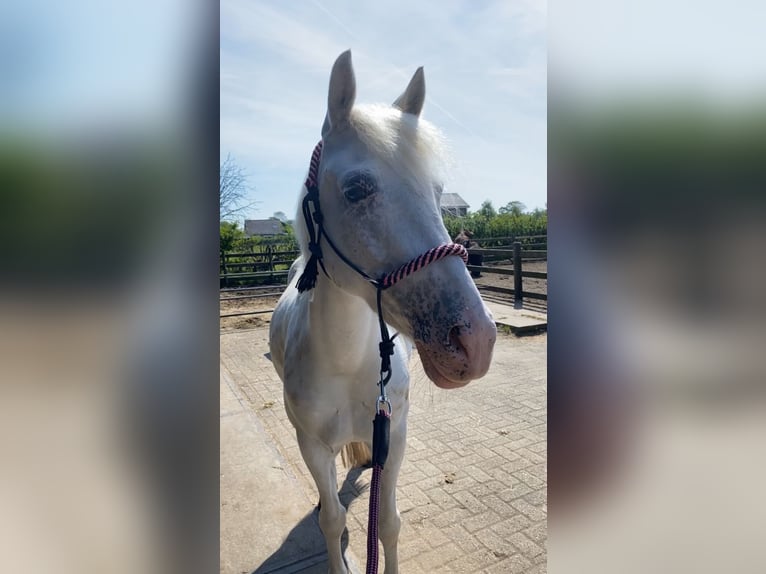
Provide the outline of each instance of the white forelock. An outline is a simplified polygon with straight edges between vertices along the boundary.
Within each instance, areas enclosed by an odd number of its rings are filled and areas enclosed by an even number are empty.
[[[349,120],[352,128],[364,146],[368,148],[377,159],[386,163],[397,173],[408,178],[415,183],[413,189],[422,193],[433,193],[433,184],[438,183],[443,184],[447,176],[447,170],[451,162],[450,152],[442,133],[430,122],[410,114],[403,113],[398,109],[389,105],[375,104],[357,105],[352,109]],[[301,249],[304,253],[307,246],[307,232],[299,201],[298,212],[295,219],[296,234]],[[304,197],[308,190],[303,186],[300,198]]]

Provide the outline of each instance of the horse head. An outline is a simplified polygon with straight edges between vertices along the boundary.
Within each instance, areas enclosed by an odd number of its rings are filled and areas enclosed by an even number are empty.
[[[342,254],[371,277],[380,277],[432,248],[451,242],[442,220],[439,204],[443,181],[444,145],[440,133],[420,116],[425,99],[425,81],[422,67],[417,70],[405,90],[391,106],[355,106],[356,84],[350,50],[336,59],[330,78],[327,113],[322,130],[323,145],[317,175],[324,230]],[[382,307],[385,320],[397,330],[414,340],[427,375],[436,385],[445,388],[458,387],[483,376],[489,369],[497,329],[460,257],[445,257],[406,277],[382,294]],[[364,300],[376,310],[376,290],[333,251],[323,244],[323,262],[328,275],[339,288]],[[308,254],[305,226],[299,232],[304,255]]]

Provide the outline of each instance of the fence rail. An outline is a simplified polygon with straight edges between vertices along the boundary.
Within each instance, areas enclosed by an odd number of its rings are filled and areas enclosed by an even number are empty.
[[[468,270],[481,273],[484,272],[491,274],[506,275],[515,275],[516,271],[514,268],[502,268],[483,266],[467,265]],[[547,279],[547,273],[543,272],[527,271],[521,270],[521,276],[526,278]]]
[[[269,249],[259,252],[222,252],[222,257],[228,258],[257,257],[267,257],[270,253],[276,255],[291,255],[296,256],[301,252],[298,250],[270,250]]]
[[[273,249],[271,245],[267,245],[262,251],[254,252],[228,252],[221,251],[219,263],[220,267],[219,278],[221,288],[228,288],[240,284],[244,281],[255,280],[259,282],[279,280],[284,284],[283,278],[287,276],[290,266],[300,252],[294,249],[284,250]],[[247,268],[251,271],[241,271]],[[250,261],[243,261],[243,259],[250,259]]]
[[[512,297],[515,297],[515,290],[505,288],[490,286],[479,286],[480,292],[490,292],[497,293]],[[522,299],[532,299],[542,301],[547,301],[547,295],[541,293],[522,291],[521,293]]]
[[[545,239],[547,243],[547,233],[542,235],[513,236],[495,237],[475,238],[474,240],[478,242],[487,241],[502,241],[506,242],[510,244],[516,242],[523,242],[520,240],[537,239]]]
[[[529,235],[527,236],[488,237],[475,237],[470,240],[477,243],[483,247],[497,247],[512,246],[513,243],[517,242],[521,243],[523,248],[536,248],[547,249],[547,235]]]
[[[261,271],[253,272],[233,273],[229,273],[221,276],[222,278],[227,279],[261,278],[272,277],[286,276],[289,272],[288,270],[275,270],[273,271]]]
[[[505,256],[513,256],[514,250],[510,249],[494,248],[474,248],[472,247],[468,249],[469,253],[485,254]],[[521,257],[528,258],[547,257],[547,250],[540,250],[524,249]]]

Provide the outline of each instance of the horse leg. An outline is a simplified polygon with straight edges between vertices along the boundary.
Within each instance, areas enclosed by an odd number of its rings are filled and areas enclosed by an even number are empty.
[[[330,574],[349,574],[341,551],[341,537],[346,525],[346,509],[342,506],[338,494],[337,479],[335,461],[335,454],[324,444],[299,431],[297,435],[299,445],[303,458],[313,477],[319,492],[320,499],[319,522],[327,547]]]
[[[380,506],[378,528],[379,539],[383,547],[385,559],[385,574],[398,574],[398,540],[401,523],[400,515],[396,505],[396,486],[403,458],[406,442],[406,425],[402,424],[402,429],[397,431],[391,430],[389,446],[389,452],[386,464],[382,473],[380,489]]]

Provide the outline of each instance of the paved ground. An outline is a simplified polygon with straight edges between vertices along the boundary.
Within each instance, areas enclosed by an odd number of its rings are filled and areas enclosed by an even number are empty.
[[[546,335],[526,336],[500,335],[489,375],[463,389],[443,392],[427,380],[416,357],[412,363],[412,384],[407,451],[398,486],[398,499],[403,522],[400,538],[400,566],[403,573],[543,573],[546,568]],[[221,333],[221,572],[228,574],[283,572],[326,572],[324,545],[317,523],[315,487],[301,458],[292,428],[284,412],[281,383],[267,358],[267,327]],[[349,506],[346,554],[353,569],[364,569],[369,470],[347,472],[339,465],[342,501]]]

